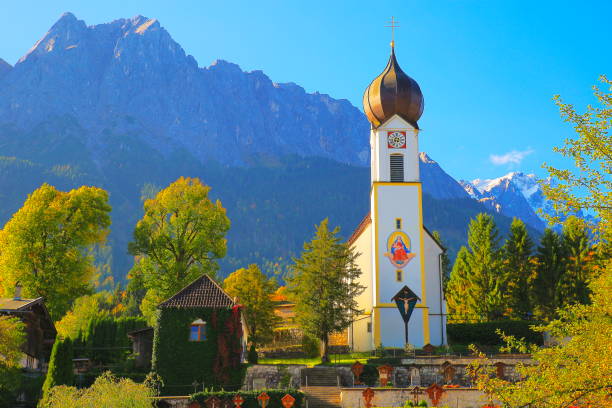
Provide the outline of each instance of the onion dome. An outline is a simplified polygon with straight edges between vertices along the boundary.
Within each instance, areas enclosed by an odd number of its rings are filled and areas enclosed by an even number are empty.
[[[383,72],[371,82],[364,92],[363,100],[364,110],[366,115],[374,128],[378,127],[394,115],[397,114],[417,129],[418,129],[417,121],[421,117],[424,107],[424,99],[419,86],[416,81],[404,73],[397,62],[394,51],[394,46],[392,42],[391,47],[391,54],[387,65]]]

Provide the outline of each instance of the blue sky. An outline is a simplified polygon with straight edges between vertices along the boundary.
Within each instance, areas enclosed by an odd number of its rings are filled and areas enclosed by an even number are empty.
[[[475,0],[321,1],[317,0],[241,1],[179,1],[133,0],[26,2],[0,0],[0,57],[13,64],[44,34],[63,12],[70,11],[90,25],[139,14],[157,19],[202,67],[218,58],[239,64],[244,70],[262,70],[275,82],[296,82],[310,92],[316,91],[349,100],[361,109],[361,96],[365,87],[385,66],[389,52],[390,30],[384,27],[393,14],[402,26],[396,32],[396,53],[403,70],[419,82],[426,100],[425,112],[419,123],[422,129],[420,147],[455,177],[466,179],[496,177],[511,171],[533,172],[543,176],[542,161],[567,166],[551,149],[572,133],[571,128],[561,120],[551,97],[556,94],[582,108],[593,101],[591,89],[600,74],[612,75],[611,30],[609,20],[612,10],[612,1],[518,1]]]

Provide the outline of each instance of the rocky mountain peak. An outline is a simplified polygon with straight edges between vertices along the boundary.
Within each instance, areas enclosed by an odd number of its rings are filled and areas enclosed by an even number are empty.
[[[4,59],[0,58],[0,80],[10,71],[11,71],[13,67],[7,62]]]
[[[72,13],[68,12],[63,14],[60,18],[42,38],[18,61],[18,64],[25,62],[29,59],[52,53],[61,54],[65,51],[77,47],[87,32],[87,26],[83,20],[78,20]]]
[[[475,179],[470,182],[462,179],[461,184],[466,192],[473,198],[481,202],[486,206],[497,212],[511,217],[515,216],[520,218],[533,227],[539,230],[544,229],[544,224],[542,220],[536,213],[537,209],[541,207],[541,189],[534,174],[526,174],[522,172],[511,172],[501,177],[490,179]]]
[[[469,197],[458,182],[449,175],[440,167],[438,163],[429,157],[425,152],[419,153],[420,167],[420,176],[423,183],[427,188],[425,192],[434,198],[439,199],[467,199]]]
[[[419,154],[419,158],[422,163],[437,164],[437,162],[436,162],[427,155],[428,154],[424,152],[420,152]]]

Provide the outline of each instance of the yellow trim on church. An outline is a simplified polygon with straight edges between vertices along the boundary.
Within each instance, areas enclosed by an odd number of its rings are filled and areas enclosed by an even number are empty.
[[[424,228],[422,198],[422,182],[382,182],[376,181],[372,183],[372,192],[374,196],[374,206],[372,227],[373,227],[374,238],[375,276],[375,290],[373,302],[374,316],[374,347],[379,346],[381,342],[380,313],[379,308],[397,307],[395,304],[387,303],[381,303],[379,297],[379,274],[380,270],[379,265],[379,243],[378,212],[378,185],[393,186],[401,186],[416,185],[418,192],[420,227],[420,253],[425,255],[424,244]],[[421,303],[414,307],[423,308],[423,334],[424,344],[430,344],[429,311],[426,299],[426,287],[425,258],[420,262],[421,266],[421,286],[422,296]]]

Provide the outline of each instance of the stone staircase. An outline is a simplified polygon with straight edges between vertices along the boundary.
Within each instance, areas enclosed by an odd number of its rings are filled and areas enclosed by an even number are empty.
[[[305,395],[307,408],[339,408],[341,403],[340,396],[340,390],[338,387],[322,386],[310,386],[301,388]]]
[[[303,369],[301,373],[301,389],[304,393],[306,398],[306,403],[308,408],[340,408],[340,393],[341,379],[336,369],[332,367],[316,367]]]

